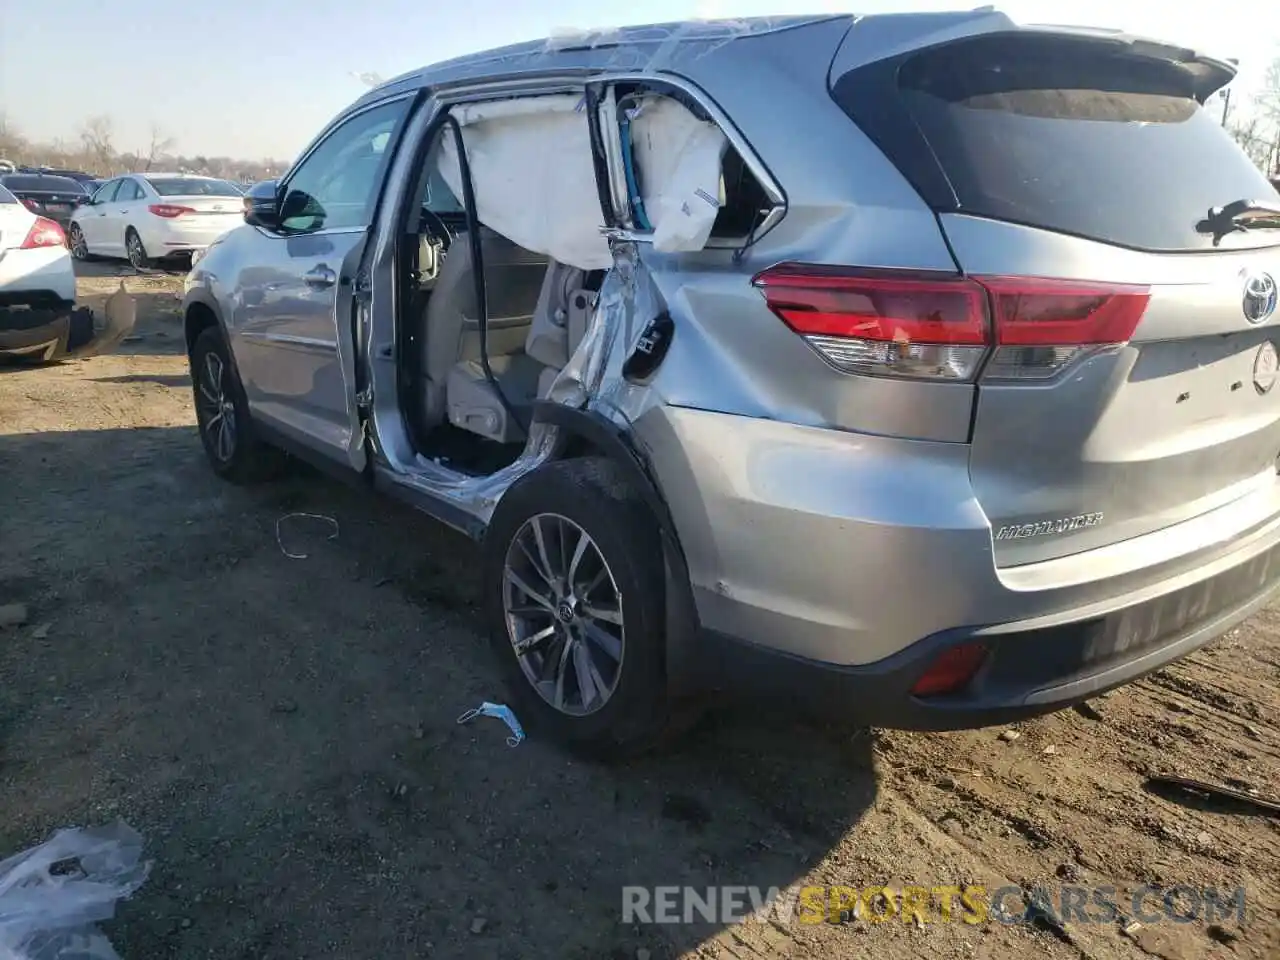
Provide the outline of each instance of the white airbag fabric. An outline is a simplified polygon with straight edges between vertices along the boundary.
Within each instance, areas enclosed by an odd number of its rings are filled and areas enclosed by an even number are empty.
[[[601,234],[602,218],[586,110],[580,97],[563,95],[469,104],[454,108],[453,115],[462,127],[479,221],[521,247],[583,270],[607,269],[614,263],[607,239]],[[439,171],[457,198],[464,197],[453,135],[446,130],[437,160]]]
[[[653,228],[652,241],[655,251],[667,253],[701,250],[706,243],[721,206],[722,161],[727,139],[716,124],[700,120],[679,102],[669,98],[658,97],[645,100],[631,122],[633,160],[638,169],[645,212]]]

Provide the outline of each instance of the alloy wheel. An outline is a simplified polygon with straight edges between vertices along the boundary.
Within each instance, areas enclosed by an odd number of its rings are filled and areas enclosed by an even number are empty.
[[[618,686],[625,648],[622,596],[609,565],[594,540],[574,521],[555,513],[540,513],[526,520],[509,543],[504,564],[502,590],[504,618],[509,639],[524,676],[545,701],[564,715],[580,717],[595,713],[607,703]]]
[[[81,229],[78,225],[72,224],[70,228],[70,244],[73,257],[78,260],[86,260],[88,256],[87,245]]]
[[[147,265],[147,258],[146,253],[139,235],[135,232],[131,232],[128,237],[126,243],[128,259],[132,266],[139,270],[144,269]]]
[[[221,463],[228,463],[235,454],[236,432],[236,417],[234,404],[227,389],[227,376],[223,359],[213,352],[206,352],[196,381],[197,393],[197,415],[200,428],[205,436],[210,450]]]

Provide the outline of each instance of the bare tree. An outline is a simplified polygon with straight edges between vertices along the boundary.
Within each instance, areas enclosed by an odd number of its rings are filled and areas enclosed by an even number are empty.
[[[114,172],[116,154],[113,142],[114,134],[114,126],[110,117],[99,115],[86,120],[80,131],[80,138],[83,144],[85,157],[95,168],[95,172],[108,175]]]
[[[17,165],[60,167],[78,167],[104,174],[127,170],[140,170],[149,164],[160,163],[189,172],[206,172],[221,176],[257,181],[266,179],[289,164],[268,157],[255,161],[223,156],[185,156],[168,154],[174,144],[157,125],[153,128],[146,153],[129,151],[118,153],[113,146],[113,125],[109,117],[96,117],[86,122],[74,140],[55,139],[41,143],[28,139],[0,110],[0,157]]]
[[[1256,113],[1229,121],[1227,130],[1257,167],[1265,171],[1273,145],[1263,118]]]
[[[159,125],[153,124],[150,129],[150,143],[144,159],[140,157],[143,172],[149,172],[157,160],[174,146],[175,140],[164,132]]]
[[[25,163],[29,161],[30,144],[17,128],[12,124],[4,114],[0,112],[0,157],[16,164]]]
[[[1240,104],[1231,101],[1230,119],[1225,124],[1226,128],[1254,163],[1270,177],[1280,177],[1280,57],[1268,66],[1261,87],[1252,93],[1248,101]]]
[[[1268,126],[1271,139],[1271,149],[1267,162],[1263,168],[1268,175],[1280,178],[1280,56],[1269,64],[1261,94],[1257,98],[1258,109]]]

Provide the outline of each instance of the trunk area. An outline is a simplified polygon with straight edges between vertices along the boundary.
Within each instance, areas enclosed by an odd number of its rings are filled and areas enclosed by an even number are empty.
[[[1254,325],[1245,315],[1246,285],[1254,278],[1280,276],[1280,248],[1185,255],[1148,255],[1056,236],[1050,242],[1088,255],[1027,264],[1028,275],[1119,280],[1150,285],[1151,300],[1129,344],[1095,349],[1049,382],[978,382],[972,441],[971,478],[976,495],[992,524],[995,563],[1004,567],[1055,559],[1139,537],[1187,521],[1246,498],[1257,498],[1256,510],[1232,509],[1232,530],[1204,526],[1207,541],[1253,528],[1276,513],[1280,448],[1280,389],[1276,389],[1276,331],[1269,316]],[[982,261],[982,255],[967,248],[965,231],[952,231],[961,265]],[[1043,233],[986,221],[986,240],[1004,230]],[[1203,544],[1183,539],[1187,552]]]

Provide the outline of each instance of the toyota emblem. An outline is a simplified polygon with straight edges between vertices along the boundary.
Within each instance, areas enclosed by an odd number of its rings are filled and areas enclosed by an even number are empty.
[[[1245,279],[1242,307],[1245,318],[1250,324],[1257,325],[1266,321],[1277,309],[1278,291],[1275,279],[1269,273],[1251,273]]]

